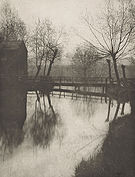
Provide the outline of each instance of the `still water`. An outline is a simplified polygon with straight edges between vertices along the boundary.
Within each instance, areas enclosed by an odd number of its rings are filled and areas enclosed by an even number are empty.
[[[47,98],[41,99],[41,106],[36,101],[36,95],[32,94],[28,94],[27,99],[27,118],[25,124],[23,128],[25,133],[23,143],[13,150],[13,154],[7,153],[3,161],[1,157],[0,168],[0,177],[70,177],[74,176],[75,171],[75,167],[80,163],[82,159],[86,160],[97,153],[100,149],[105,138],[107,133],[109,124],[106,122],[108,106],[104,101],[102,104],[100,100],[93,99],[85,101],[83,99],[73,100],[70,98],[64,97],[66,98],[51,97],[51,103],[52,107],[50,108]],[[114,104],[111,108],[110,120],[112,120],[115,112],[116,107],[114,102]],[[126,104],[125,113],[131,112],[128,104]],[[52,114],[55,115],[56,120],[52,119]],[[43,116],[45,110],[47,118]],[[47,122],[43,122],[42,123],[43,119],[47,119]],[[43,129],[43,124],[45,125]]]

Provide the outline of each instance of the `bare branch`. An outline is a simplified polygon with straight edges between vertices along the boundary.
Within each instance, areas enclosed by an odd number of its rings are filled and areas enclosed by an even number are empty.
[[[88,26],[93,35],[101,47],[105,50],[109,52],[107,48],[102,44],[96,35],[92,27],[90,26],[92,26],[86,18],[84,19]]]

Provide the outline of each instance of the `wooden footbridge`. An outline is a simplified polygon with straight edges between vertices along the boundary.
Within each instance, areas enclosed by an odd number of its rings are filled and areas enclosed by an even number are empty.
[[[106,85],[108,81],[106,78],[91,77],[87,78],[71,77],[60,77],[58,78],[52,78],[54,79],[54,83],[53,92],[57,92],[61,95],[58,96],[61,96],[63,92],[63,94],[65,97],[65,93],[70,93],[72,97],[77,97],[79,95],[83,95],[87,97],[88,96],[98,96],[102,97],[107,95],[105,93],[107,88]]]
[[[113,81],[110,83],[109,78],[103,77],[89,77],[85,78],[79,77],[44,77],[42,76],[35,79],[34,78],[29,76],[25,79],[20,79],[21,83],[23,83],[23,84],[27,90],[28,91],[33,91],[38,90],[45,93],[49,91],[53,95],[58,95],[59,97],[63,96],[66,97],[68,96],[72,98],[76,98],[76,99],[82,96],[86,98],[93,96],[96,97],[100,97],[101,99],[104,97],[106,101],[107,99],[107,89],[116,85],[117,84],[115,80],[111,80]],[[135,79],[127,79],[129,83],[130,82],[135,83]],[[121,78],[121,80],[124,85],[124,82]],[[25,80],[24,81],[24,82],[21,81]]]
[[[52,95],[57,94],[60,96],[66,96],[66,93],[69,93],[71,97],[77,97],[77,95],[92,96],[102,97],[106,97],[106,94],[107,88],[110,84],[108,78],[102,77],[90,77],[86,78],[76,77],[44,77],[42,76],[35,79],[34,77],[30,77],[30,76],[28,77],[18,78],[19,81],[23,88],[24,86],[27,91],[33,91],[38,90],[44,92],[48,91],[52,93]],[[113,84],[115,84],[114,82]]]
[[[53,94],[59,94],[59,96],[66,96],[66,93],[68,93],[73,97],[78,95],[91,96],[102,97],[106,97],[107,89],[109,87],[116,85],[116,81],[109,82],[109,78],[103,77],[89,77],[85,78],[79,77],[50,77],[45,76],[45,77],[42,76],[35,78],[32,76],[24,76],[18,77],[17,75],[15,79],[15,77],[13,78],[14,82],[18,83],[18,86],[22,88],[27,91],[40,91],[46,93],[46,92],[50,92]],[[6,78],[5,74],[3,77],[1,74],[1,80],[6,79]],[[135,83],[135,79],[127,79],[129,80]],[[10,83],[12,78],[10,76]]]

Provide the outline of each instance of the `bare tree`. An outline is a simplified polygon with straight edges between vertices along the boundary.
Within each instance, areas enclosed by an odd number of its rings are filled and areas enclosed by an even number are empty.
[[[72,59],[72,62],[73,64],[77,70],[78,71],[82,73],[80,74],[84,76],[82,77],[86,77],[88,76],[88,72],[100,58],[97,51],[93,46],[89,46],[85,44],[83,45],[82,45],[76,48],[76,50]]]
[[[42,20],[44,21],[39,20],[36,22],[35,27],[31,35],[30,40],[30,48],[32,55],[33,53],[33,58],[36,62],[36,66],[37,70],[35,77],[36,78],[39,74],[42,69],[43,71],[43,75],[45,76],[49,76],[53,65],[55,61],[61,58],[62,50],[62,34],[63,36],[62,28],[58,33],[53,26],[53,24],[48,19]]]
[[[25,40],[26,33],[27,33],[25,24],[20,18],[18,15],[17,11],[15,9],[11,8],[10,3],[9,5],[8,1],[6,1],[1,5],[0,12],[0,32],[4,39],[5,40]]]
[[[117,63],[121,57],[123,60],[123,58],[128,55],[132,48],[131,40],[132,41],[134,37],[135,22],[134,13],[132,9],[133,5],[133,1],[123,1],[119,0],[114,2],[115,1],[108,0],[106,6],[104,10],[104,12],[100,18],[100,22],[99,23],[98,28],[93,25],[90,21],[88,14],[84,19],[90,31],[94,37],[95,39],[95,43],[93,43],[93,45],[100,53],[103,57],[108,58],[112,60],[116,77],[118,84],[120,84],[120,79],[117,66]],[[92,43],[90,40],[84,40],[88,42],[88,43]]]

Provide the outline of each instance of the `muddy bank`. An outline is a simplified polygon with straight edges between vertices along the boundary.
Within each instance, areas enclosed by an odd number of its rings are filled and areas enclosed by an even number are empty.
[[[108,134],[104,142],[101,152],[99,152],[97,156],[93,158],[91,158],[87,161],[82,161],[78,167],[76,169],[75,177],[134,177],[135,175],[135,123],[135,114],[132,114],[121,117],[120,117],[116,120],[111,122]]]

